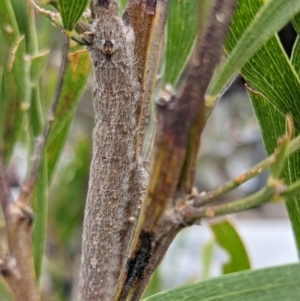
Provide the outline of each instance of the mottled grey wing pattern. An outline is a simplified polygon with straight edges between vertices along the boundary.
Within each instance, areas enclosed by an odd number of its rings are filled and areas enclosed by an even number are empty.
[[[93,133],[93,156],[90,173],[90,185],[87,199],[86,216],[90,216],[88,212],[93,212],[94,219],[85,221],[86,226],[84,230],[83,241],[93,241],[93,247],[83,251],[84,256],[83,261],[89,262],[89,268],[82,271],[82,278],[89,280],[83,288],[85,290],[92,290],[104,281],[108,286],[100,286],[102,290],[93,292],[99,300],[109,300],[115,286],[113,279],[117,279],[125,260],[124,251],[128,246],[124,243],[130,241],[126,238],[131,232],[129,228],[135,211],[129,203],[131,197],[130,192],[135,184],[134,170],[137,123],[136,118],[137,99],[139,94],[139,86],[134,65],[134,35],[132,30],[124,24],[122,20],[117,14],[116,6],[112,3],[107,9],[100,6],[96,12],[97,17],[94,27],[94,42],[89,48],[94,64],[94,85],[93,89],[94,95],[95,125]],[[87,247],[83,242],[83,249]],[[94,269],[99,273],[93,273]],[[105,228],[105,232],[100,231]],[[91,278],[91,274],[96,276]]]

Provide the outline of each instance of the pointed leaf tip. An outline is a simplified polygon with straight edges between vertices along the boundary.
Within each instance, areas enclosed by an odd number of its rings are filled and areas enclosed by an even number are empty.
[[[58,6],[61,16],[63,23],[64,29],[68,31],[70,31],[73,29],[77,22],[79,20],[90,1],[88,0],[79,0],[75,1],[71,0],[58,0]]]

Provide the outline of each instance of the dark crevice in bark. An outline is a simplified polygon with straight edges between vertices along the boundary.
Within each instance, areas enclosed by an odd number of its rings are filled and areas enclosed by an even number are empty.
[[[135,278],[141,279],[143,276],[144,269],[147,264],[148,264],[150,256],[151,256],[151,245],[153,238],[153,234],[145,231],[142,231],[140,235],[140,241],[141,241],[139,250],[138,250],[133,258],[129,258],[127,262],[127,278],[125,284],[125,289],[126,289],[130,288]]]

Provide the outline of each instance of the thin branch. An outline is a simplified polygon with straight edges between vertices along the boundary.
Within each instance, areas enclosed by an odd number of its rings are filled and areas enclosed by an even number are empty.
[[[33,162],[31,172],[30,171],[28,182],[33,183],[36,179],[41,163],[45,147],[51,128],[59,101],[61,93],[67,67],[68,63],[69,39],[65,36],[65,41],[63,46],[62,55],[62,61],[58,81],[56,89],[48,115],[43,131],[42,136],[40,137],[35,149]]]
[[[201,136],[206,120],[204,104],[204,96],[215,70],[216,65],[219,60],[220,51],[226,36],[228,27],[229,27],[234,10],[236,2],[235,0],[216,0],[213,4],[209,15],[207,27],[204,31],[203,37],[198,35],[198,41],[196,47],[196,54],[192,62],[193,64],[190,70],[185,87],[180,97],[183,105],[185,104],[190,107],[190,112],[184,113],[180,113],[186,118],[191,120],[192,124],[189,133],[187,151],[184,164],[180,178],[179,186],[182,193],[190,193],[194,182],[197,156],[200,143]],[[200,108],[195,105],[195,99],[200,99]],[[200,22],[199,26],[203,25]]]
[[[196,208],[192,205],[188,205],[179,209],[182,216],[186,223],[192,223],[204,217],[211,218],[222,215],[244,211],[258,206],[268,202],[278,203],[286,199],[290,199],[300,195],[300,180],[287,187],[279,180],[276,181],[271,181],[270,180],[271,184],[254,194],[239,200],[234,201],[223,205],[219,205],[203,208]]]
[[[62,55],[62,60],[57,86],[48,115],[43,131],[42,135],[37,140],[34,152],[32,166],[28,177],[22,186],[21,191],[19,198],[22,202],[27,203],[35,185],[37,177],[41,164],[48,136],[49,136],[58,104],[59,102],[66,71],[68,63],[69,38],[65,37],[65,41],[63,46]]]
[[[278,142],[278,145],[273,155],[273,159],[271,162],[271,166],[269,178],[265,187],[256,193],[245,198],[222,205],[213,206],[204,208],[197,208],[192,204],[188,203],[187,205],[180,208],[179,209],[184,221],[187,223],[192,223],[195,221],[204,217],[213,217],[230,213],[238,212],[252,208],[267,202],[276,201],[280,200],[284,197],[291,197],[295,195],[299,195],[300,191],[298,190],[300,183],[295,183],[291,189],[288,189],[280,178],[284,164],[289,153],[288,148],[294,127],[290,126],[287,134],[280,138]]]
[[[247,181],[257,176],[263,172],[270,168],[271,164],[274,162],[276,154],[272,154],[272,155],[262,161],[254,166],[249,170],[239,175],[233,179],[227,182],[221,186],[209,192],[202,192],[194,201],[194,207],[201,207],[214,201],[219,197],[241,185]],[[300,136],[298,136],[290,142],[288,149],[288,156],[300,149]]]
[[[209,19],[209,23],[202,36],[202,23],[199,21],[200,32],[198,34],[194,54],[188,68],[187,75],[185,80],[181,79],[178,95],[171,94],[174,92],[167,89],[161,92],[161,97],[158,102],[157,111],[158,126],[155,143],[148,194],[149,196],[144,205],[147,210],[142,211],[146,216],[147,224],[151,225],[151,232],[153,226],[163,213],[168,201],[172,200],[177,189],[181,171],[185,158],[188,139],[192,125],[196,118],[202,119],[199,116],[203,110],[203,98],[212,76],[219,57],[219,53],[224,41],[233,11],[235,0],[215,0]],[[167,172],[172,169],[172,173]]]
[[[268,187],[265,188],[258,192],[245,198],[222,205],[218,205],[205,208],[196,208],[193,206],[187,206],[183,207],[180,211],[184,221],[189,224],[194,222],[202,218],[206,217],[211,218],[222,215],[246,210],[257,206],[267,202],[271,200],[272,196],[274,195],[274,191]]]

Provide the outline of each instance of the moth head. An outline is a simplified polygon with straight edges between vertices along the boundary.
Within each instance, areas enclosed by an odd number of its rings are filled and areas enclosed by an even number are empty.
[[[111,55],[116,51],[115,42],[114,40],[107,39],[105,40],[101,40],[101,44],[99,48],[101,52],[102,52],[106,55],[110,56]]]

